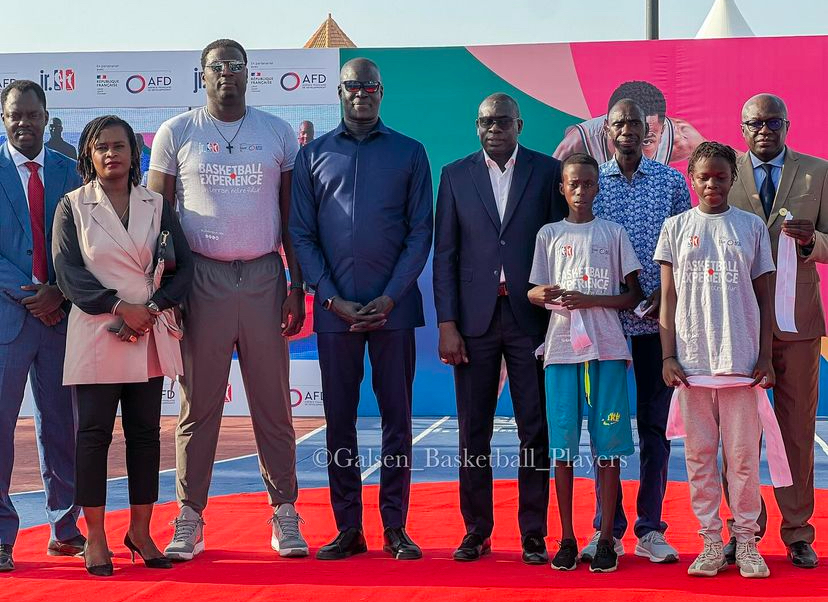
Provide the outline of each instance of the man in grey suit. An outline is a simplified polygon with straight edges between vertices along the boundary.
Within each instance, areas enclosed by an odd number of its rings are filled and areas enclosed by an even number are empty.
[[[45,94],[40,86],[28,80],[16,80],[3,89],[0,100],[7,141],[0,149],[0,571],[14,570],[12,552],[19,526],[19,519],[9,495],[14,456],[14,432],[24,393],[27,376],[31,377],[35,406],[35,424],[46,497],[46,514],[52,529],[47,554],[72,556],[82,553],[85,542],[76,525],[78,510],[74,505],[75,427],[70,389],[62,385],[68,304],[56,285],[51,253],[51,226],[57,203],[66,193],[80,186],[81,182],[72,160],[43,146],[43,135],[48,119]]]

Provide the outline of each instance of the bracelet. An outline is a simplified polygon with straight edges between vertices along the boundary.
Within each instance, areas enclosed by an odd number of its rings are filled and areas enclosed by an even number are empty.
[[[679,358],[675,355],[670,355],[672,356],[669,356],[662,358],[662,362],[663,362],[669,359],[677,359]]]
[[[122,299],[118,299],[113,307],[111,311],[111,314],[115,315],[117,308],[120,304],[122,301]]]
[[[304,292],[308,291],[307,290],[307,285],[304,281],[300,283],[291,283],[289,287],[289,290],[301,290]]]

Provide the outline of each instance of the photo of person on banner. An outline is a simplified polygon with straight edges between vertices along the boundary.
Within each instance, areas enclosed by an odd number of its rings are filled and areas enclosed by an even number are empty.
[[[697,146],[706,139],[693,125],[680,118],[666,115],[666,99],[661,90],[650,82],[642,81],[628,81],[619,85],[613,92],[608,103],[609,108],[624,98],[632,99],[644,109],[646,114],[647,132],[642,145],[643,154],[648,158],[665,164],[678,163],[686,160]],[[612,140],[608,139],[605,133],[604,126],[606,115],[601,115],[568,128],[563,139],[552,155],[559,159],[563,159],[574,153],[586,153],[594,157],[600,163],[606,162],[613,156],[615,149]]]

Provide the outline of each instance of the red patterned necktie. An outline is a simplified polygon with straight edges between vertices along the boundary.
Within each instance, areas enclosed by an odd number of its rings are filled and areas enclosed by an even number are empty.
[[[44,188],[39,173],[40,166],[35,162],[31,161],[24,164],[30,171],[28,183],[28,199],[31,224],[33,246],[32,253],[32,274],[40,283],[48,284],[48,271],[46,251],[45,223]]]

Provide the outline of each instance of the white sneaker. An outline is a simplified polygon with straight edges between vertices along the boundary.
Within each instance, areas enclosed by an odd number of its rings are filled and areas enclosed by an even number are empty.
[[[191,560],[197,555],[204,551],[204,541],[203,532],[204,522],[200,515],[188,506],[182,506],[178,516],[171,522],[174,526],[174,533],[172,539],[164,551],[164,555],[172,560],[182,561]]]
[[[597,548],[597,543],[600,538],[600,532],[596,531],[586,546],[581,550],[579,557],[582,562],[590,563],[595,556]],[[623,542],[617,538],[613,538],[614,542],[614,551],[618,557],[623,556],[625,553]]]
[[[284,503],[279,505],[269,521],[272,525],[271,548],[283,557],[304,557],[309,555],[308,545],[302,536],[298,525],[304,522],[296,511],[294,505],[289,503]]]
[[[720,572],[727,569],[728,565],[723,552],[723,543],[720,541],[714,541],[710,538],[703,535],[704,542],[704,546],[703,550],[689,567],[687,573],[691,576],[701,576],[710,577],[715,576]]]
[[[737,542],[736,547],[736,565],[739,567],[741,576],[748,578],[766,578],[770,576],[770,572],[763,558],[758,551],[755,540],[746,542]]]
[[[652,531],[647,533],[639,539],[635,548],[635,555],[647,558],[654,563],[672,563],[679,561],[679,555],[676,549],[667,542],[663,534],[658,531]]]

